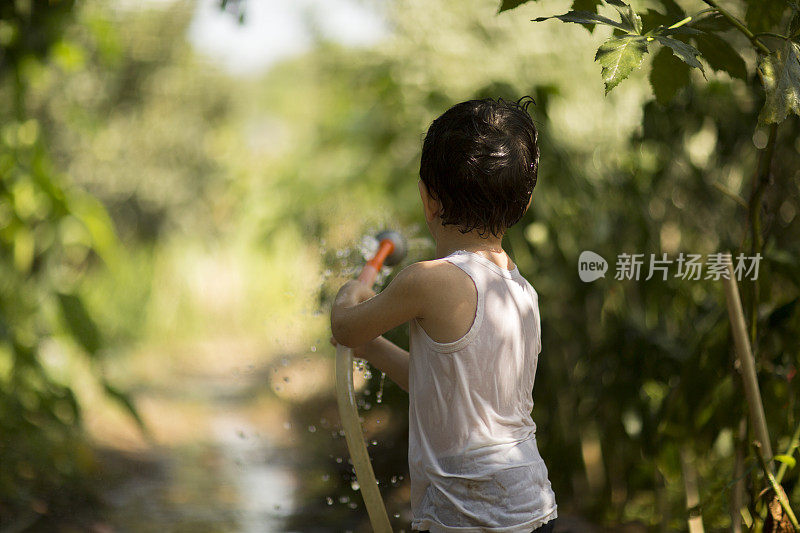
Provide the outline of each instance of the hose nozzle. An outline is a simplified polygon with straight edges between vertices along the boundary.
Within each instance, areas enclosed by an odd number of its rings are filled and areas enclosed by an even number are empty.
[[[358,279],[371,287],[374,283],[375,279],[383,264],[390,266],[395,265],[402,261],[406,254],[407,249],[405,241],[398,232],[388,230],[380,233],[376,237],[379,242],[378,250],[372,258],[368,260],[361,273]]]

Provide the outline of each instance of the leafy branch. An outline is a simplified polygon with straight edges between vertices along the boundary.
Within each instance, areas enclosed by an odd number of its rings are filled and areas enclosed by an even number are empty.
[[[623,80],[627,78],[631,72],[640,66],[650,43],[654,41],[663,46],[670,48],[675,56],[690,67],[699,69],[705,78],[704,68],[697,58],[700,54],[699,50],[690,44],[676,39],[671,35],[700,33],[698,30],[684,26],[693,18],[687,16],[668,27],[661,25],[643,34],[642,17],[633,10],[630,5],[621,0],[606,0],[607,4],[612,5],[618,12],[621,20],[617,21],[590,11],[573,10],[561,15],[549,17],[538,17],[532,21],[539,22],[554,18],[567,22],[589,25],[599,24],[609,26],[623,33],[612,36],[599,47],[594,58],[602,65],[601,75],[605,84],[606,95]]]
[[[787,1],[787,5],[795,12],[785,35],[767,31],[754,32],[748,26],[714,0],[702,0],[710,7],[688,16],[673,2],[667,2],[668,16],[649,10],[645,15],[651,21],[662,22],[645,31],[642,16],[623,0],[597,0],[589,5],[605,4],[614,7],[618,13],[619,21],[589,10],[574,9],[563,14],[532,19],[535,23],[552,19],[585,25],[591,30],[597,25],[612,27],[613,34],[596,50],[595,59],[600,65],[606,95],[640,66],[652,42],[670,50],[679,61],[672,60],[660,52],[653,61],[650,81],[657,99],[663,104],[668,103],[681,86],[688,84],[691,68],[697,68],[707,80],[701,57],[714,71],[725,71],[734,78],[747,79],[746,65],[740,55],[720,34],[732,27],[746,36],[760,56],[757,72],[766,92],[766,100],[759,116],[759,122],[765,124],[780,123],[792,112],[800,116],[800,45],[792,40],[800,31],[800,12],[794,0]],[[773,51],[762,41],[763,37],[781,38],[784,42],[783,46]],[[503,0],[499,11],[514,9],[528,0]],[[716,17],[726,21],[721,27]],[[587,5],[576,1],[572,6]]]

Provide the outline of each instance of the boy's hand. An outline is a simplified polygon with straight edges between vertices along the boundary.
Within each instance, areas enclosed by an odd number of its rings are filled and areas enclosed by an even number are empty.
[[[371,298],[376,294],[372,289],[362,282],[356,279],[347,281],[339,290],[333,304],[335,306],[351,307],[355,305]]]
[[[425,267],[416,262],[402,270],[383,291],[377,294],[363,282],[352,280],[345,283],[339,291],[333,303],[331,311],[331,330],[338,343],[351,347],[361,346],[381,335],[387,331],[420,315],[420,310],[426,294],[424,289],[426,285],[420,277]]]
[[[367,355],[371,347],[375,345],[378,338],[377,338],[360,346],[354,347],[352,348],[354,357],[363,359],[367,359]],[[334,336],[330,336],[330,342],[334,347],[338,347],[339,345],[338,341],[336,340]]]

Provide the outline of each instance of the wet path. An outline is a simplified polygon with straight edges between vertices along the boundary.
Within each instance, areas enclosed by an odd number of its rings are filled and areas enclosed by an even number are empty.
[[[272,394],[266,377],[273,363],[240,356],[212,365],[192,365],[178,356],[172,365],[164,366],[162,376],[142,376],[132,382],[136,404],[154,435],[150,443],[133,436],[123,422],[102,412],[89,412],[91,431],[98,442],[98,477],[95,484],[105,506],[96,515],[92,529],[98,532],[232,532],[253,533],[287,531],[283,524],[293,511],[296,480],[291,454],[287,407]]]

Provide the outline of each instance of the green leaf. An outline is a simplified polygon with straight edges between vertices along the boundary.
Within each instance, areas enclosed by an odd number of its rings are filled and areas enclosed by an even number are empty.
[[[548,17],[538,17],[532,20],[537,22],[547,20],[552,18],[556,18],[564,22],[570,22],[584,24],[593,24],[598,23],[607,25],[627,31],[632,29],[625,26],[621,23],[598,14],[587,11],[570,11],[564,14]]]
[[[647,45],[644,37],[636,35],[626,35],[621,37],[612,37],[601,45],[598,49],[595,58],[602,66],[601,74],[604,82],[606,95],[634,70],[640,66],[647,49]]]
[[[690,24],[695,28],[707,32],[719,32],[726,31],[734,27],[729,20],[719,13],[714,12],[709,14],[704,15],[696,19]]]
[[[59,292],[57,295],[61,310],[67,326],[76,341],[91,355],[95,355],[102,346],[100,334],[99,330],[89,314],[82,301],[77,295]]]
[[[602,0],[574,0],[570,9],[574,11],[584,11],[595,12],[597,11],[597,7],[603,3]]]
[[[574,0],[571,6],[571,11],[583,11],[595,13],[597,12],[597,6],[602,5],[602,0]],[[585,26],[587,30],[592,34],[596,24],[587,23]]]
[[[664,47],[662,47],[655,56],[653,60],[649,77],[650,83],[657,101],[662,105],[666,105],[672,100],[679,89],[690,83],[690,67],[685,63],[676,57],[671,51]]]
[[[646,31],[650,31],[660,27],[666,27],[681,19],[669,16],[652,9],[647,9],[641,16],[643,24],[643,29]]]
[[[513,9],[531,0],[502,0],[498,13],[509,10]]]
[[[774,31],[780,29],[775,27],[780,23],[787,6],[785,3],[775,0],[750,0],[748,3],[745,19],[746,24],[751,31],[755,32]]]
[[[792,5],[793,14],[790,20],[789,29],[788,34],[793,37],[800,35],[800,7],[795,7],[795,5]]]
[[[691,45],[670,37],[661,35],[655,35],[654,37],[659,43],[672,49],[673,53],[679,58],[687,64],[692,67],[700,69],[704,77],[705,77],[703,66],[695,57],[700,54],[698,50]]]
[[[659,26],[668,27],[686,18],[686,13],[679,5],[672,0],[662,0],[665,13],[651,9],[647,9],[642,15],[643,26],[647,30],[651,30]]]
[[[694,35],[702,35],[706,33],[702,31],[687,25],[683,25],[675,28],[671,28],[667,27],[652,33],[666,36],[679,34]]]
[[[781,123],[791,111],[800,115],[800,44],[790,41],[786,41],[785,46],[762,58],[759,64],[759,71],[766,94],[765,104],[762,108],[758,118],[760,124]]]
[[[642,30],[642,23],[641,18],[632,8],[632,7],[621,0],[606,0],[607,3],[613,5],[619,13],[622,21],[626,28],[637,34],[641,34]]]
[[[130,395],[124,392],[112,385],[103,378],[102,383],[103,387],[106,393],[122,405],[122,406],[132,417],[136,422],[141,431],[146,435],[150,436],[149,430],[141,416],[137,408],[136,408]]]
[[[674,0],[660,0],[666,11],[667,16],[677,19],[683,19],[686,15],[684,9]]]
[[[695,43],[699,51],[710,67],[716,71],[724,71],[734,78],[738,78],[743,80],[747,80],[747,70],[745,61],[727,41],[713,34],[706,34],[695,37]]]
[[[770,329],[777,328],[793,316],[795,309],[800,301],[800,297],[797,297],[792,300],[778,307],[771,312],[768,318],[768,324]]]
[[[791,456],[783,454],[774,455],[773,459],[777,461],[786,464],[791,470],[796,464],[796,460]]]

